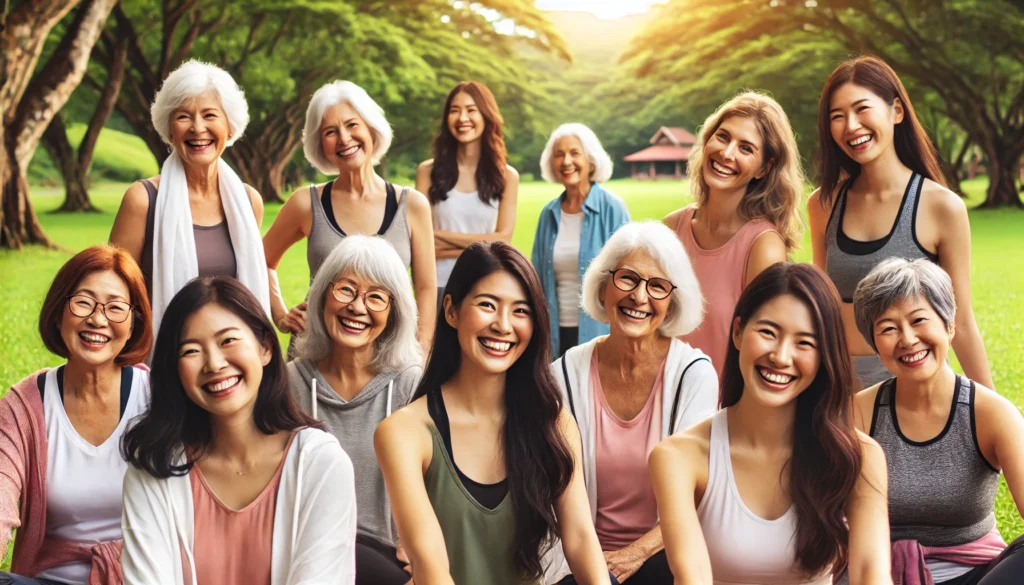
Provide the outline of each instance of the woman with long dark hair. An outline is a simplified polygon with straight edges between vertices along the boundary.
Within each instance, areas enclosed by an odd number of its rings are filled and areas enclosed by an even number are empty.
[[[819,102],[818,121],[821,187],[809,197],[808,214],[812,236],[814,263],[826,271],[838,289],[843,300],[843,323],[861,388],[886,380],[890,375],[869,343],[857,330],[852,303],[856,285],[877,265],[891,256],[909,259],[927,258],[941,267],[951,276],[957,301],[955,351],[967,377],[991,389],[993,382],[984,344],[973,314],[970,289],[971,247],[970,223],[964,201],[946,187],[935,148],[915,115],[907,91],[892,68],[876,57],[866,56],[842,62],[827,80]]]
[[[442,121],[433,145],[434,158],[421,163],[417,171],[416,190],[427,195],[431,205],[433,225],[439,305],[446,284],[456,260],[465,248],[478,241],[510,241],[515,224],[519,179],[517,171],[507,164],[503,130],[504,122],[493,94],[484,84],[473,81],[462,81],[453,88],[445,101]]]
[[[608,584],[608,574],[592,522],[582,477],[580,436],[569,413],[562,408],[558,387],[548,366],[550,354],[546,307],[537,275],[521,252],[502,242],[471,244],[458,259],[448,283],[433,349],[414,401],[382,422],[375,433],[375,445],[402,544],[409,557],[414,580],[418,585],[451,584],[519,585],[540,583],[544,568],[540,559],[556,537],[561,538],[566,558],[579,583]]]
[[[891,585],[887,535],[885,459],[877,443],[855,430],[852,412],[853,376],[841,327],[840,298],[824,273],[809,264],[776,263],[753,280],[741,296],[735,309],[731,338],[722,375],[723,411],[662,443],[651,453],[650,465],[667,555],[677,585],[720,583],[831,584],[832,575],[848,567],[851,585]]]
[[[155,346],[153,368],[153,395],[150,409],[123,438],[122,453],[131,465],[125,477],[122,525],[125,543],[121,559],[125,584],[196,583],[284,585],[294,583],[353,584],[356,512],[352,464],[334,437],[321,430],[318,422],[304,415],[290,393],[285,365],[273,327],[253,295],[233,278],[205,277],[191,281],[170,302]]]

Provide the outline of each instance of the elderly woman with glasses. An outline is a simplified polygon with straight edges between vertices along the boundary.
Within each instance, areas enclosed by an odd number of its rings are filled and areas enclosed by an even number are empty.
[[[587,269],[583,281],[583,307],[592,318],[610,326],[610,333],[568,350],[551,368],[577,421],[583,440],[583,470],[593,519],[612,577],[632,585],[673,583],[665,555],[655,500],[647,469],[647,457],[658,442],[712,415],[716,408],[718,392],[716,371],[705,354],[677,338],[697,328],[703,316],[703,301],[696,277],[680,241],[669,228],[657,222],[629,223],[614,234]]]
[[[95,246],[78,253],[59,270],[46,296],[39,321],[39,331],[46,348],[67,362],[60,366],[36,372],[11,388],[0,402],[0,554],[5,553],[12,541],[12,529],[17,529],[10,573],[0,573],[0,583],[120,583],[119,557],[121,534],[122,479],[128,466],[119,452],[120,441],[132,418],[145,411],[150,399],[149,371],[139,364],[148,355],[152,342],[149,304],[142,272],[127,251],[109,246]]]
[[[896,582],[926,582],[938,585],[1006,585],[1019,583],[1024,571],[1024,536],[1007,547],[997,530],[994,509],[1001,473],[1020,514],[1024,507],[1024,418],[1012,403],[989,388],[954,372],[947,360],[956,329],[956,302],[952,280],[941,267],[926,259],[909,260],[893,258],[880,263],[856,286],[853,303],[856,325],[893,377],[858,393],[855,398],[856,425],[870,435],[884,450],[888,468],[888,496],[893,566],[913,574],[913,579],[900,579]]]
[[[336,437],[352,461],[355,470],[357,511],[356,584],[401,585],[410,580],[398,559],[388,498],[373,447],[374,430],[383,419],[409,402],[421,373],[421,354],[416,338],[417,311],[405,266],[395,249],[385,239],[375,236],[352,235],[343,239],[325,258],[310,287],[307,326],[297,342],[298,358],[287,365],[292,387],[302,408],[320,422]]]

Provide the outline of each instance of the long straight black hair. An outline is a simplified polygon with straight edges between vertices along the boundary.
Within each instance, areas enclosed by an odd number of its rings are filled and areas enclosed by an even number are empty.
[[[445,289],[455,307],[459,307],[477,282],[495,272],[504,271],[516,278],[528,295],[534,330],[524,354],[507,370],[504,396],[505,418],[502,439],[510,493],[514,511],[514,564],[523,579],[536,579],[542,574],[540,559],[542,545],[558,532],[558,521],[554,511],[555,503],[569,485],[573,471],[572,454],[556,424],[562,407],[561,395],[549,367],[550,359],[549,315],[538,276],[530,262],[515,248],[503,242],[473,243],[458,258]],[[457,330],[440,317],[435,330],[433,349],[414,398],[441,391],[441,385],[452,378],[461,366],[461,352]]]
[[[862,461],[860,443],[853,423],[852,402],[855,380],[842,326],[841,299],[831,280],[818,268],[812,265],[781,262],[771,266],[760,274],[747,286],[737,303],[733,320],[738,319],[743,328],[762,306],[779,296],[792,295],[805,304],[811,314],[817,336],[820,365],[814,381],[797,397],[793,452],[788,466],[790,493],[797,515],[796,556],[807,575],[816,575],[827,570],[838,571],[847,565],[849,532],[845,520],[844,508],[860,474]],[[722,408],[735,405],[743,395],[744,383],[739,363],[739,350],[730,342],[722,373]]]
[[[206,305],[217,304],[233,313],[249,326],[259,343],[270,345],[272,356],[263,373],[254,407],[253,418],[259,431],[267,435],[306,427],[323,428],[320,423],[304,414],[296,402],[290,389],[282,353],[273,328],[260,304],[246,287],[233,278],[217,276],[197,278],[191,281],[176,294],[168,305],[156,340],[151,375],[151,400],[149,409],[123,437],[121,445],[122,456],[130,463],[161,479],[187,474],[195,463],[205,455],[211,440],[211,422],[209,413],[194,403],[186,394],[180,379],[178,367],[178,354],[182,331],[186,320]]]

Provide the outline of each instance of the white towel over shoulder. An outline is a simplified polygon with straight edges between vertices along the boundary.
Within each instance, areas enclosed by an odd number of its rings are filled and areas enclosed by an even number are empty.
[[[198,263],[187,183],[183,164],[177,153],[171,153],[162,166],[156,204],[153,241],[152,306],[154,333],[158,332],[166,307],[177,292],[198,275]],[[269,293],[267,269],[260,230],[243,182],[223,159],[218,161],[219,190],[237,265],[237,279],[251,291],[269,316]]]

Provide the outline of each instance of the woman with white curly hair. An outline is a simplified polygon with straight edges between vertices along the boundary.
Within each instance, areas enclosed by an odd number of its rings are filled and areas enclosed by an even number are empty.
[[[545,181],[562,184],[565,188],[561,195],[549,202],[541,211],[535,236],[531,260],[540,277],[549,312],[552,351],[561,357],[568,348],[608,333],[608,326],[593,319],[581,309],[579,299],[582,278],[589,264],[612,234],[620,227],[630,221],[628,209],[621,199],[598,184],[612,178],[612,161],[591,129],[579,122],[560,125],[552,134],[541,156],[540,167]]]
[[[307,109],[303,137],[305,158],[324,175],[338,175],[333,181],[297,190],[286,202],[263,240],[271,283],[270,293],[273,321],[282,332],[297,334],[306,330],[307,304],[306,300],[289,309],[277,281],[276,269],[286,251],[305,237],[311,284],[325,258],[344,237],[351,234],[377,234],[393,246],[406,267],[411,268],[419,316],[417,338],[423,348],[429,348],[437,309],[433,229],[429,202],[424,195],[412,188],[395,186],[378,175],[374,169],[388,151],[394,135],[382,108],[360,87],[348,81],[337,80],[325,85],[315,92]]]
[[[655,497],[647,468],[648,455],[657,443],[714,414],[718,399],[718,378],[708,356],[677,338],[698,328],[705,312],[699,283],[678,237],[665,225],[653,221],[626,224],[610,238],[583,276],[582,306],[591,318],[610,325],[610,333],[570,349],[551,367],[579,427],[583,442],[583,468],[592,516],[609,570],[618,583],[659,585],[673,582],[664,550]],[[557,571],[551,571],[549,582],[562,576]]]
[[[151,108],[152,123],[171,152],[163,164],[160,175],[133,183],[123,198],[110,235],[110,243],[126,249],[141,266],[152,301],[154,331],[158,331],[164,310],[171,299],[187,282],[198,276],[230,275],[243,283],[269,313],[268,279],[260,232],[264,206],[259,193],[243,182],[221,157],[225,149],[242,137],[249,120],[248,107],[243,93],[230,74],[216,66],[191,59],[170,74],[157,94]]]

